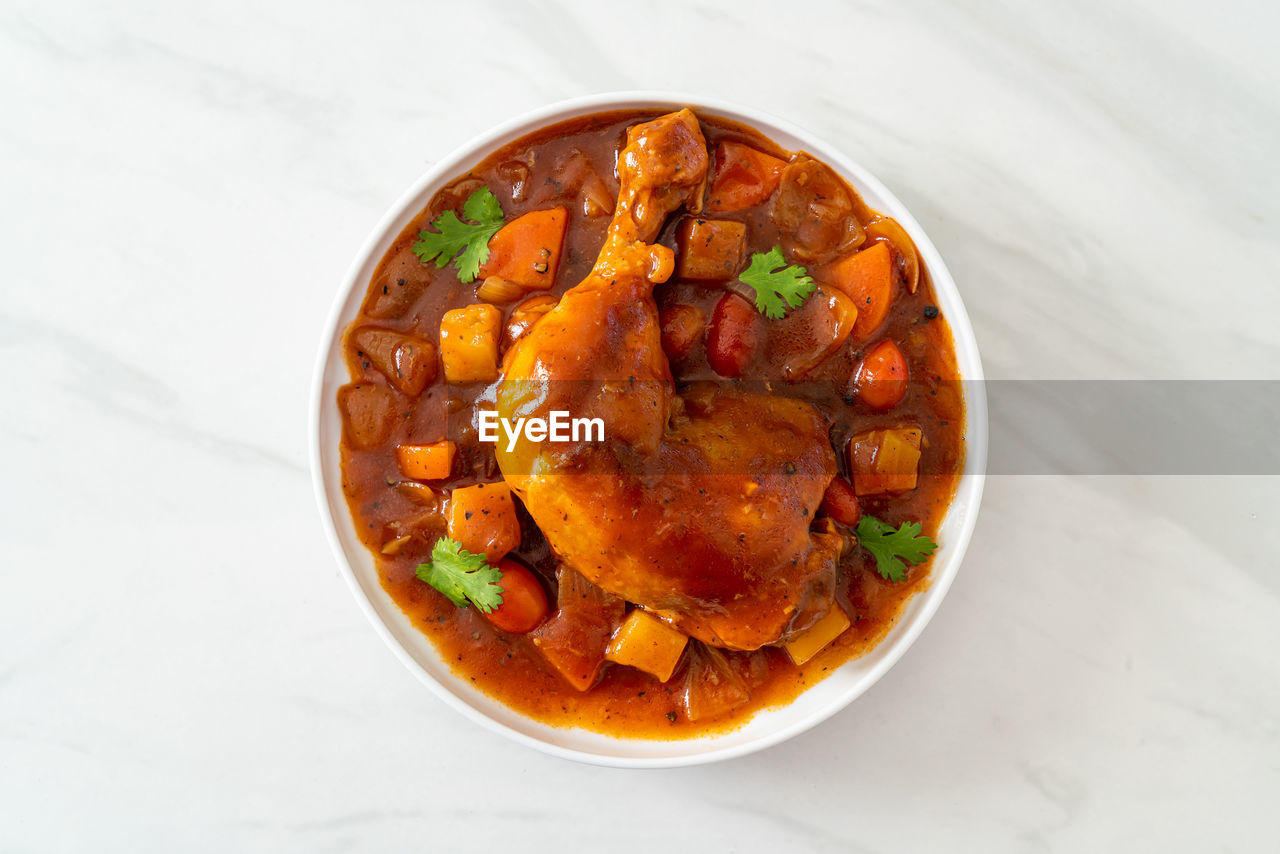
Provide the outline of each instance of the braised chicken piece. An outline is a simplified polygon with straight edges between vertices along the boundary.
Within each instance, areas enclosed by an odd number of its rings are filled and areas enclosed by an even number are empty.
[[[708,154],[698,121],[688,109],[631,127],[618,161],[619,195],[605,243],[589,275],[516,341],[505,357],[496,406],[504,419],[547,417],[554,410],[603,420],[605,442],[535,443],[523,438],[512,450],[498,446],[498,465],[561,560],[604,590],[658,614],[695,638],[724,648],[748,650],[779,641],[817,621],[830,608],[841,538],[809,529],[837,466],[825,420],[811,404],[795,399],[712,389],[676,396],[652,291],[673,273],[672,250],[653,243],[668,216],[681,208],[698,213],[707,178]]]

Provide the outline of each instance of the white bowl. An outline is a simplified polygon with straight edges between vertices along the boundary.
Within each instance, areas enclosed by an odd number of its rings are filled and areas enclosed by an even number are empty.
[[[557,756],[595,764],[622,767],[662,767],[698,764],[742,756],[778,743],[807,730],[844,708],[882,677],[916,639],[939,606],[959,568],[976,521],[984,482],[987,452],[987,414],[980,359],[970,322],[952,277],[931,241],[901,202],[870,173],[833,146],[783,120],[751,108],[677,93],[628,92],[597,95],[554,104],[505,122],[455,151],[421,176],[379,222],[346,273],[324,333],[312,391],[310,440],[314,484],[328,538],[356,599],[376,629],[400,660],[443,700],[473,720],[520,743]],[[965,393],[967,420],[966,465],[953,501],[941,526],[928,589],[910,599],[893,630],[867,655],[848,662],[784,707],[762,711],[735,731],[679,741],[632,740],[539,723],[495,701],[452,672],[428,639],[414,626],[382,588],[373,557],[358,538],[341,489],[339,442],[341,427],[335,392],[350,380],[341,353],[340,335],[357,313],[376,265],[401,231],[439,189],[502,146],[548,124],[605,110],[658,108],[674,110],[684,106],[751,125],[788,150],[805,150],[840,172],[872,208],[895,218],[910,234],[931,275],[938,303],[952,330]]]

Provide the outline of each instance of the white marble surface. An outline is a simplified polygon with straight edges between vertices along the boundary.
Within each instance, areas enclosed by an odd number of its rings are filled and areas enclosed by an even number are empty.
[[[941,613],[901,664],[857,704],[805,736],[744,761],[690,770],[640,773],[581,767],[510,745],[450,712],[397,663],[363,620],[322,538],[305,463],[306,398],[320,327],[344,268],[380,214],[427,165],[491,123],[552,100],[612,88],[682,88],[756,104],[832,138],[879,175],[912,207],[954,269],[994,377],[1280,378],[1280,73],[1277,7],[1257,2],[927,3],[648,3],[636,14],[594,3],[109,3],[8,0],[0,10],[0,241],[8,271],[0,288],[0,851],[470,850],[909,851],[1280,851],[1280,584],[1276,478],[992,478],[970,557]]]

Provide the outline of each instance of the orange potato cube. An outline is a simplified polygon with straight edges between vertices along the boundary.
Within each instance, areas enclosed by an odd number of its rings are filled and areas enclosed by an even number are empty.
[[[701,281],[727,281],[737,275],[742,265],[742,256],[745,243],[746,227],[744,223],[727,220],[713,220],[696,217],[687,217],[682,222],[677,233],[678,251],[677,273],[680,278]]]
[[[644,610],[637,608],[630,613],[611,639],[606,652],[606,658],[616,663],[631,666],[652,674],[662,682],[670,680],[689,639],[686,635]]]
[[[850,442],[849,454],[855,492],[859,497],[863,496],[905,492],[916,488],[921,450],[921,430],[914,427],[873,430],[854,436]]]
[[[521,538],[520,524],[516,514],[510,488],[505,482],[478,484],[453,490],[450,498],[447,525],[448,536],[460,543],[463,549],[474,554],[483,554],[489,564],[496,564],[509,552],[520,544]]]

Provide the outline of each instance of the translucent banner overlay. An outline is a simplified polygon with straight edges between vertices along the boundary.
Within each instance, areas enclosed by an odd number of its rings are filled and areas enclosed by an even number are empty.
[[[794,415],[751,401],[752,396],[792,398],[814,404],[830,427],[825,435],[844,463],[850,442],[867,431],[919,427],[925,446],[918,465],[920,476],[950,473],[956,460],[941,447],[955,428],[956,401],[986,398],[989,418],[989,475],[1280,475],[1280,381],[1219,381],[1005,380],[980,383],[935,379],[899,384],[902,401],[885,412],[868,406],[857,388],[829,381],[788,383],[780,379],[691,384],[677,387],[666,435],[687,444],[705,442],[715,460],[707,460],[693,448],[658,454],[623,453],[627,471],[657,475],[694,473],[688,466],[713,474],[762,474],[752,466],[764,460],[750,454],[725,453],[725,444],[759,445],[761,438],[793,454],[805,474],[804,445],[821,440]],[[520,402],[516,415],[545,415],[552,409],[568,411],[573,417],[596,416],[606,419],[605,442],[583,445],[576,472],[604,474],[615,470],[613,446],[634,444],[662,434],[658,410],[667,390],[658,382],[528,381],[506,383],[508,405]],[[466,445],[477,441],[478,410],[460,405],[449,419],[449,436]],[[722,418],[727,429],[713,436],[688,425]],[[493,407],[492,396],[477,406]]]

